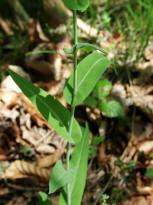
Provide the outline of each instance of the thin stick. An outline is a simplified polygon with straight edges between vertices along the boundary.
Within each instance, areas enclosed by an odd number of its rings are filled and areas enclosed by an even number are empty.
[[[76,93],[77,87],[77,51],[75,48],[73,55],[74,71],[74,76],[73,93],[71,105],[71,115],[69,129],[69,136],[72,136],[72,128],[74,116],[75,108],[75,106],[73,106],[74,98]],[[77,34],[77,24],[76,11],[73,11],[73,22],[74,38],[74,47],[77,43],[77,39],[78,41]],[[67,146],[67,151],[66,160],[67,172],[70,168],[70,153],[71,145],[68,141]],[[67,204],[70,205],[71,205],[71,194],[70,185],[68,182],[67,187]]]

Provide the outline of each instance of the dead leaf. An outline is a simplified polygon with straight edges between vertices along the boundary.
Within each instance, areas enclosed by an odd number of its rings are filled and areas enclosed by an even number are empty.
[[[47,169],[38,167],[38,166],[33,163],[29,162],[26,162],[22,160],[16,160],[6,169],[5,174],[5,178],[8,179],[14,180],[20,178],[24,178],[30,176],[34,176],[38,177],[38,179],[42,180],[42,179],[47,182],[48,182],[50,177],[51,169]]]

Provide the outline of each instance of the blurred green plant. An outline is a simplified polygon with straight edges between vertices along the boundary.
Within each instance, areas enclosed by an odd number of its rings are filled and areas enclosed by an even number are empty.
[[[117,163],[117,165],[120,169],[120,173],[123,180],[124,188],[120,189],[121,188],[117,187],[112,188],[110,198],[111,204],[117,205],[119,202],[119,200],[126,200],[127,198],[127,190],[126,186],[128,183],[128,181],[129,177],[133,177],[135,175],[135,171],[134,169],[136,168],[137,162],[136,162],[133,160],[129,161],[131,162],[125,163],[121,160],[118,160]]]
[[[146,169],[145,176],[152,179],[153,181],[153,168],[151,167],[149,167]],[[153,160],[153,153],[151,153],[151,157]]]
[[[105,79],[99,81],[96,85],[93,91],[93,95],[95,96],[89,96],[85,99],[84,103],[89,106],[93,107],[98,106],[101,110],[106,116],[112,118],[119,117],[121,118],[125,116],[124,110],[122,106],[118,101],[114,100],[108,100],[107,97],[109,96],[111,89],[111,83],[107,78],[103,78]],[[96,96],[97,100],[95,98]]]
[[[125,42],[125,48],[121,48],[116,59],[122,61],[123,64],[129,64],[129,63],[133,64],[137,63],[140,59],[144,57],[144,53],[147,46],[150,38],[153,33],[153,20],[152,22],[153,16],[153,0],[122,0],[124,1],[116,0],[117,1],[112,0],[108,0],[104,2],[99,0],[95,1],[92,1],[87,11],[85,16],[82,18],[86,21],[92,26],[96,27],[100,31],[104,28],[117,35],[124,37],[123,42]],[[97,36],[95,40],[97,42],[99,41]]]
[[[127,196],[126,189],[124,188],[120,190],[119,187],[114,187],[113,189],[112,187],[110,198],[111,205],[118,205],[119,204],[119,200],[127,200]]]
[[[150,38],[153,33],[152,26],[153,28],[153,1],[151,0],[139,0],[131,1],[133,0],[129,0],[127,1],[123,1],[116,6],[116,8],[112,9],[111,14],[112,18],[116,20],[114,21],[113,25],[113,28],[123,36],[125,36],[126,49],[125,52],[121,49],[121,54],[123,51],[124,57],[125,64],[126,62],[130,62],[137,63],[140,59],[144,57],[144,53],[145,49],[147,46]],[[113,2],[114,1],[111,1],[110,8],[111,9]]]
[[[100,204],[103,205],[109,205],[107,202],[108,198],[109,200],[109,195],[105,194],[103,194],[100,200]]]
[[[145,171],[145,176],[152,179],[153,181],[153,168],[147,168],[146,173]]]
[[[53,204],[46,193],[44,192],[39,192],[38,201],[39,199],[39,205],[53,205]]]
[[[21,151],[25,156],[29,153],[35,149],[26,145],[24,145],[21,149]]]
[[[89,147],[89,156],[95,156],[96,154],[96,149],[95,145],[98,145],[105,140],[105,136],[100,136],[96,137],[93,137],[93,138]]]

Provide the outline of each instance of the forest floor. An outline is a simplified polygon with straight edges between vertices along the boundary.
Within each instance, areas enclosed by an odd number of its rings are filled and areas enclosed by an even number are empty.
[[[0,96],[0,205],[32,205],[39,204],[38,199],[38,192],[43,191],[48,192],[48,184],[51,170],[54,164],[61,158],[65,164],[66,142],[60,137],[46,121],[15,84],[7,72],[8,67],[59,99],[64,106],[69,107],[63,97],[63,88],[65,82],[72,70],[72,56],[64,53],[63,48],[72,48],[72,35],[70,38],[71,29],[64,25],[56,26],[56,29],[51,30],[53,41],[48,38],[44,32],[38,20],[30,19],[25,28],[28,32],[28,42],[25,35],[21,35],[19,40],[25,45],[18,45],[13,55],[9,42],[14,38],[18,39],[14,30],[11,30],[10,23],[0,17],[0,25],[8,39],[2,43],[3,49],[3,61],[0,66],[1,73]],[[92,107],[82,103],[76,110],[76,117],[80,124],[84,126],[87,120],[90,128],[90,143],[96,136],[105,136],[105,140],[96,145],[90,144],[88,167],[87,182],[82,204],[87,205],[94,205],[99,204],[103,194],[108,195],[110,199],[106,200],[108,204],[131,205],[149,205],[153,204],[153,83],[153,37],[151,37],[147,46],[144,52],[144,57],[137,62],[133,64],[136,54],[125,60],[125,53],[129,49],[129,45],[126,41],[125,36],[118,33],[112,33],[105,28],[99,31],[78,18],[78,24],[80,39],[96,43],[95,38],[98,38],[98,45],[104,49],[109,50],[108,58],[115,61],[117,72],[117,76],[110,66],[102,78],[108,78],[112,83],[112,88],[108,99],[114,99],[121,103],[124,109],[125,115],[125,119],[115,118],[110,118],[97,107]],[[58,192],[50,196],[53,203],[58,204],[58,198],[59,194]],[[51,50],[51,53],[45,53],[37,52],[40,50]],[[77,58],[81,59],[85,54],[80,52]],[[24,47],[24,54],[21,52]]]

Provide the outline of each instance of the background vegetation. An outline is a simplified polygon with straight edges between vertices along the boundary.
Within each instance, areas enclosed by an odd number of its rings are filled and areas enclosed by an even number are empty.
[[[114,69],[110,68],[105,72],[104,77],[100,79],[99,84],[94,91],[86,101],[76,109],[76,117],[82,126],[87,119],[89,125],[91,136],[87,184],[82,204],[138,204],[142,201],[145,205],[146,201],[153,201],[152,191],[153,187],[152,182],[153,175],[152,162],[152,157],[153,147],[148,148],[147,145],[152,142],[153,132],[152,124],[153,118],[153,99],[152,95],[153,65],[153,0],[115,0],[91,0],[89,8],[83,13],[79,11],[78,16],[86,25],[90,25],[89,33],[86,29],[86,26],[79,24],[79,42],[86,41],[95,44],[108,51],[108,58],[112,60],[115,65]],[[8,75],[7,69],[11,65],[20,66],[25,73],[29,76],[32,81],[47,91],[51,90],[52,85],[54,91],[58,82],[62,82],[63,78],[55,78],[55,73],[50,75],[50,70],[54,68],[56,59],[61,59],[61,66],[63,70],[68,67],[71,72],[72,57],[64,55],[61,50],[67,45],[71,46],[73,41],[72,32],[72,14],[63,6],[62,1],[54,0],[37,0],[33,1],[29,0],[0,0],[0,67],[1,97],[4,88],[2,84]],[[33,199],[38,199],[38,192],[42,190],[47,192],[46,187],[41,188],[40,184],[34,184],[34,195],[31,195],[31,191],[24,189],[24,181],[17,181],[6,179],[4,161],[8,161],[10,164],[17,159],[35,162],[35,156],[37,152],[32,144],[24,145],[16,142],[13,146],[15,150],[8,154],[10,158],[5,160],[1,160],[1,193],[0,195],[2,204],[36,204]],[[116,114],[110,112],[112,103],[108,108],[104,102],[117,101],[119,105],[120,114]],[[1,131],[2,134],[0,146],[1,154],[5,148],[3,144],[5,134],[16,138],[18,136],[9,134],[8,128]],[[10,122],[11,118],[4,116],[3,111],[3,106],[0,107],[0,118],[1,122]],[[78,56],[80,60],[85,56],[85,52],[81,50]],[[58,192],[50,198],[57,203]],[[107,92],[105,96],[101,96],[99,90],[103,89]],[[19,122],[20,116],[16,119],[16,124],[20,130]],[[46,54],[37,52],[39,50],[46,50]],[[63,151],[61,157],[64,163],[65,155]],[[96,29],[96,35],[92,34],[92,29]],[[39,204],[42,204],[40,195]],[[9,191],[11,186],[14,191]],[[148,198],[143,198],[145,193]],[[145,187],[149,187],[146,193]],[[3,193],[3,189],[8,191]],[[31,122],[35,125],[35,121]],[[0,127],[4,128],[0,123]],[[62,95],[61,92],[58,97]],[[40,126],[38,122],[37,127]]]

